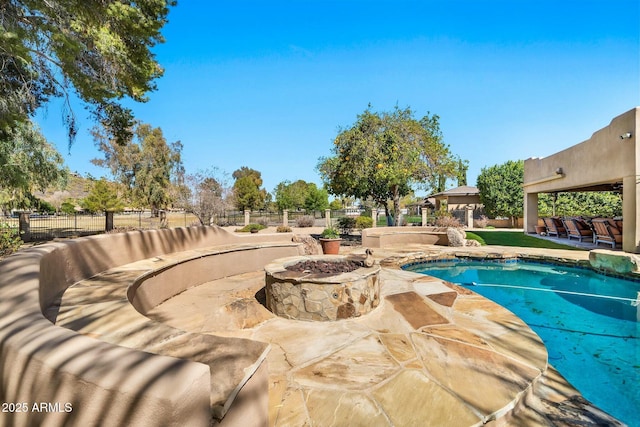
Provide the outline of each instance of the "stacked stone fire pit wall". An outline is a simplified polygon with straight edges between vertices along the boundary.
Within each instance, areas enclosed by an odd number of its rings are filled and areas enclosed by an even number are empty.
[[[290,271],[285,268],[305,261],[325,261],[338,263],[347,261],[348,257],[339,255],[319,255],[317,256],[301,256],[279,259],[265,266],[267,307],[276,315],[290,319],[312,321],[332,321],[356,317],[366,314],[378,306],[380,295],[380,266],[362,267],[351,272],[335,274]]]
[[[212,384],[212,375],[228,372],[221,357],[216,359],[213,349],[210,363],[202,363],[191,357],[177,358],[121,346],[116,342],[105,342],[53,324],[57,316],[56,303],[67,288],[75,284],[91,286],[89,279],[103,272],[138,261],[198,249],[214,258],[223,254],[228,257],[225,267],[214,271],[224,275],[238,274],[248,268],[255,270],[270,260],[251,253],[251,245],[256,252],[272,246],[276,255],[300,253],[299,245],[291,243],[292,233],[238,236],[216,227],[190,227],[95,236],[37,246],[17,253],[0,262],[0,402],[27,403],[42,402],[60,406],[63,410],[47,412],[26,411],[0,414],[0,425],[38,425],[55,426],[79,425],[210,426],[212,421],[212,390],[219,384]],[[250,367],[255,373],[243,383],[239,382],[223,411],[220,425],[266,425],[268,385],[266,363]],[[189,272],[190,262],[179,262],[176,270],[185,280],[176,280],[172,270],[162,270],[162,274],[152,274],[136,282],[128,295],[141,312],[204,278]],[[86,312],[86,322],[81,318],[77,320],[79,326],[107,318],[114,306],[130,305],[128,297],[116,297],[120,288],[128,284],[126,280],[111,279],[100,283],[101,288],[93,294],[103,294],[103,301]],[[117,335],[118,321],[101,326]],[[151,339],[157,332],[149,320],[150,329],[141,330]],[[261,260],[262,265],[252,265],[251,259]],[[224,337],[209,337],[224,341]],[[228,376],[229,383],[237,380]]]

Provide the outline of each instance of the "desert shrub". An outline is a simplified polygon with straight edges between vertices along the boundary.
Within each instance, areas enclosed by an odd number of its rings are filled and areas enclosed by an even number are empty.
[[[280,225],[282,226],[278,226],[276,230],[279,233],[283,233],[290,232],[293,230],[288,226]]]
[[[4,223],[0,223],[0,256],[4,256],[9,255],[14,252],[18,250],[22,245],[22,241],[20,238],[18,229],[10,226]]]
[[[237,232],[251,232],[254,230],[258,231],[267,228],[266,226],[256,223],[251,223],[242,228],[234,230]]]
[[[139,230],[138,228],[131,226],[121,226],[119,227],[114,227],[114,228],[110,230],[105,232],[105,234],[114,234],[126,232]]]
[[[351,233],[351,232],[356,225],[356,219],[352,217],[346,217],[346,216],[337,219],[337,226],[340,230],[342,234],[347,234]]]
[[[436,219],[436,226],[441,227],[454,227],[458,228],[462,227],[462,225],[458,219],[452,216],[443,216],[441,217]]]
[[[256,218],[256,223],[265,226],[263,227],[268,227],[269,219],[266,217],[261,217],[257,219]]]
[[[309,215],[305,215],[298,218],[297,217],[296,223],[297,227],[302,227],[300,228],[309,227],[313,227],[315,223],[315,219],[313,216]]]
[[[373,219],[370,217],[362,216],[358,216],[356,219],[355,228],[359,230],[361,230],[367,228],[371,228],[373,225]]]
[[[487,227],[489,219],[484,215],[483,214],[480,218],[475,220],[474,223],[475,227],[482,228],[483,228]]]

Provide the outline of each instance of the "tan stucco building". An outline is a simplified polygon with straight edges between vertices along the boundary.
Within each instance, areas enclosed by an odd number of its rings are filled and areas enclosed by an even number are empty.
[[[470,227],[473,227],[473,218],[478,216],[484,212],[484,207],[480,200],[479,191],[477,187],[471,186],[461,186],[428,196],[424,200],[423,205],[432,204],[437,212],[445,202],[447,211],[451,213],[460,220],[464,224]]]
[[[640,253],[640,171],[640,148],[637,144],[637,132],[640,127],[640,106],[614,118],[608,126],[595,132],[588,140],[544,158],[531,158],[524,161],[524,216],[525,232],[535,232],[535,227],[538,223],[538,194],[571,191],[606,191],[622,189],[623,205],[623,251]]]

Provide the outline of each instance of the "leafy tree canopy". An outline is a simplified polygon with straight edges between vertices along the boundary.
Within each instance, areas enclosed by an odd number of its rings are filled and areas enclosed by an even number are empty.
[[[512,220],[523,215],[523,200],[524,196],[523,187],[524,163],[521,159],[517,161],[507,161],[506,163],[483,168],[477,179],[477,184],[480,194],[480,199],[483,204],[488,215],[493,218],[501,216],[510,217]]]
[[[172,201],[172,184],[182,178],[183,172],[181,157],[182,145],[179,141],[169,144],[164,137],[161,128],[153,128],[150,124],[138,123],[133,131],[135,138],[128,145],[119,145],[116,140],[101,132],[101,128],[95,127],[92,132],[97,146],[103,154],[103,159],[93,159],[92,163],[102,167],[109,168],[115,178],[127,188],[129,197],[133,203],[150,208],[154,211],[167,207]]]
[[[279,210],[286,210],[294,209],[299,210],[305,208],[305,201],[309,193],[309,183],[303,180],[298,180],[294,182],[284,181],[279,183],[275,190],[275,198],[276,204]]]
[[[164,41],[160,31],[167,20],[169,8],[177,3],[172,0],[141,0],[134,2],[122,0],[73,0],[65,1],[27,0],[3,0],[0,4],[0,65],[0,140],[7,138],[7,133],[21,123],[26,123],[36,110],[54,97],[63,97],[65,101],[64,119],[68,129],[69,145],[73,142],[77,129],[76,119],[70,103],[71,95],[75,94],[86,105],[93,115],[120,144],[129,140],[133,113],[120,102],[125,98],[146,102],[145,94],[156,89],[154,80],[162,75],[163,71],[150,51],[155,45]]]
[[[104,178],[102,178],[95,182],[89,194],[83,201],[83,207],[91,212],[115,212],[122,211],[124,207],[118,196],[118,193],[115,184],[109,182]]]
[[[455,177],[457,161],[450,153],[448,146],[443,143],[437,115],[427,115],[416,121],[411,108],[401,109],[397,107],[391,112],[375,113],[370,107],[361,114],[350,128],[341,130],[334,142],[333,156],[319,159],[318,169],[330,194],[351,196],[363,200],[370,198],[378,205],[387,208],[387,201],[391,200],[393,204],[393,217],[395,221],[398,217],[400,198],[409,193],[414,185],[429,188],[435,187],[439,177]]]
[[[326,189],[322,188],[318,188],[315,183],[309,183],[307,189],[307,194],[304,206],[307,211],[323,211],[329,207],[328,197],[328,193]]]
[[[622,200],[619,194],[612,192],[562,192],[555,195],[551,194],[540,194],[538,204],[538,213],[540,217],[556,215],[561,216],[609,217],[622,216]]]
[[[5,203],[15,208],[29,208],[35,199],[32,194],[36,190],[43,191],[46,187],[54,185],[62,186],[66,181],[68,174],[67,169],[63,167],[63,158],[31,122],[20,123],[5,133],[5,139],[0,139],[0,188],[5,188]]]
[[[235,180],[233,187],[235,198],[236,208],[242,211],[247,209],[251,210],[264,208],[266,199],[267,192],[264,188],[260,188],[263,182],[259,171],[244,166],[233,172],[232,176]]]

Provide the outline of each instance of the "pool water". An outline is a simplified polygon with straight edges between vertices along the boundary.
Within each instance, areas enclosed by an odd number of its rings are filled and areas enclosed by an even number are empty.
[[[406,270],[429,275],[465,286],[509,309],[529,325],[544,340],[549,356],[549,363],[558,369],[589,401],[630,426],[640,426],[640,306],[638,302],[640,295],[640,283],[599,274],[591,270],[520,261],[505,262],[448,261],[417,264],[406,266]]]

